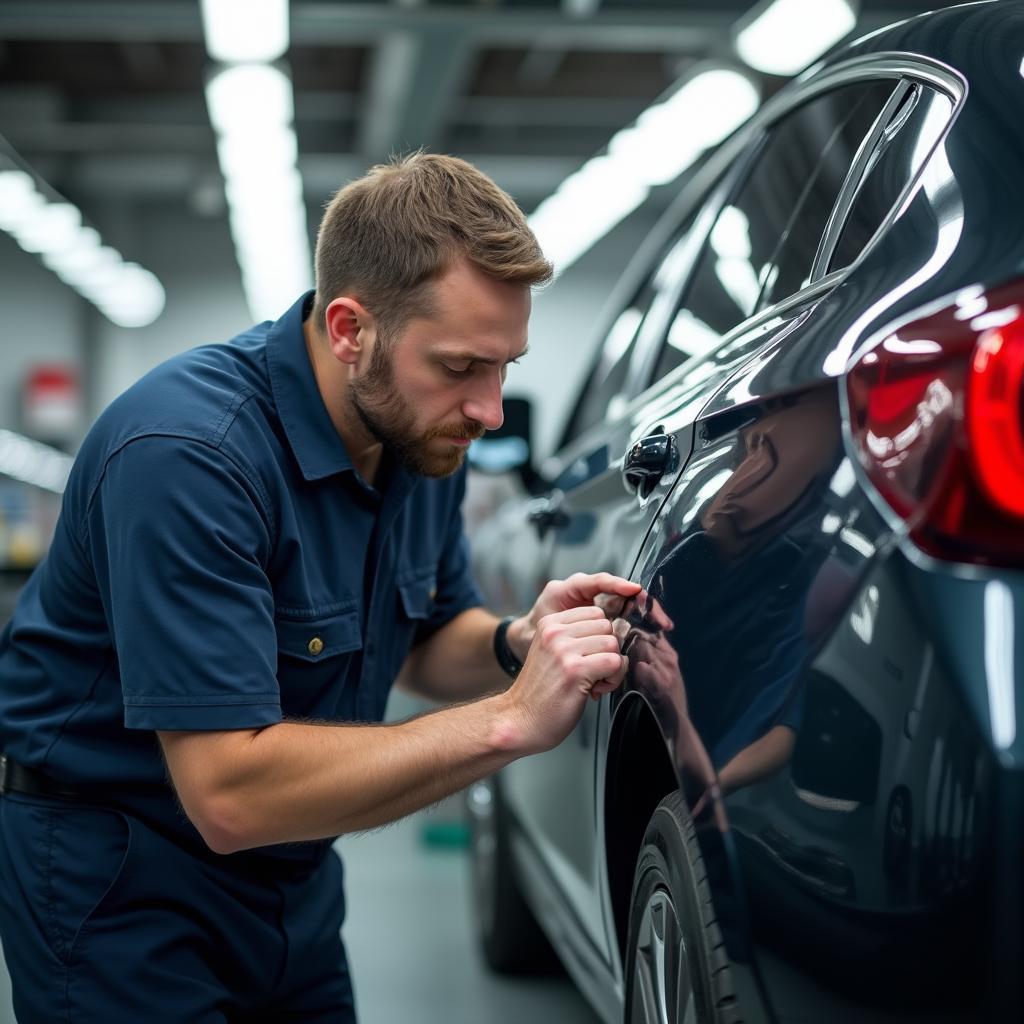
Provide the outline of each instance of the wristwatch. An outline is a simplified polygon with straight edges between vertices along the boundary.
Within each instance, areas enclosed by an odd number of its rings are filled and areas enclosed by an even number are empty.
[[[495,657],[503,671],[512,678],[516,678],[522,668],[522,664],[510,648],[507,639],[507,632],[511,623],[515,620],[515,616],[510,615],[501,620],[495,630],[493,645]]]

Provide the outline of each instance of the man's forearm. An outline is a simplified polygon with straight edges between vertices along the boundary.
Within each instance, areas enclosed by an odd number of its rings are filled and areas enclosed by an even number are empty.
[[[506,689],[511,681],[496,660],[493,647],[494,635],[499,619],[483,609],[473,608],[460,614],[413,651],[407,660],[397,681],[404,689],[430,699],[445,702],[468,700]],[[510,629],[509,642],[520,661],[524,661],[529,644],[519,621]]]
[[[447,709],[394,725],[319,725],[285,722],[261,730],[208,734],[161,734],[182,804],[213,850],[223,853],[276,843],[313,840],[383,825],[439,800],[507,764],[521,753],[516,721],[499,696]],[[206,768],[212,759],[223,766],[214,778]],[[216,754],[209,749],[212,743],[222,744]]]
[[[586,591],[601,592],[603,586],[630,588],[636,586],[602,573],[566,584],[562,600],[578,603],[539,615],[540,601],[510,639],[525,665],[510,687],[474,702],[451,707],[400,724],[384,726],[281,723],[264,728],[209,732],[159,732],[159,737],[181,805],[211,848],[222,853],[271,844],[312,840],[379,826],[433,802],[527,754],[550,749],[572,731],[588,701],[621,684],[627,665],[610,621],[600,608],[585,603]],[[493,656],[494,616],[471,609],[445,627],[445,643],[428,647],[430,677],[489,688],[507,685]]]

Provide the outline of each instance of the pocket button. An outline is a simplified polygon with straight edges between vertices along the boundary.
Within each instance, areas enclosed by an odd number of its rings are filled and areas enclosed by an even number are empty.
[[[320,637],[314,637],[309,641],[307,649],[311,655],[316,656],[323,652],[324,644]]]

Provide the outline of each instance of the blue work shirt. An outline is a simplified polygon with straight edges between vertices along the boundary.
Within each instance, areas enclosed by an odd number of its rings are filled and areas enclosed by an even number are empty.
[[[74,463],[50,552],[28,582],[0,642],[0,748],[18,763],[38,768],[58,780],[101,787],[105,801],[137,815],[156,828],[205,854],[202,840],[176,805],[154,730],[217,730],[262,727],[288,719],[377,722],[381,719],[390,687],[410,648],[481,599],[471,579],[460,508],[465,486],[464,470],[446,479],[422,479],[384,457],[379,491],[358,475],[321,399],[306,348],[301,324],[313,301],[310,292],[275,323],[263,322],[228,343],[195,348],[157,367],[116,400],[93,425]],[[320,842],[234,855],[312,866],[329,844]]]

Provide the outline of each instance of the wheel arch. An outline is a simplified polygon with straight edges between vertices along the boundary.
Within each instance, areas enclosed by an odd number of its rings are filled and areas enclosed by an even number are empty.
[[[625,957],[632,887],[635,868],[648,823],[661,800],[680,786],[664,733],[646,699],[635,691],[624,698],[614,717],[607,750],[604,793],[604,838],[607,875],[617,941],[621,957]]]

